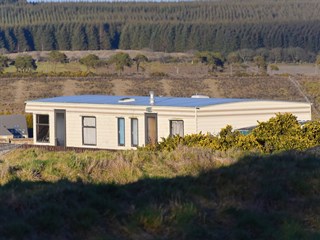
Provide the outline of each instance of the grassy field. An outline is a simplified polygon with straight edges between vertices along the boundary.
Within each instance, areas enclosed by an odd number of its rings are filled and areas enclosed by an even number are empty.
[[[238,239],[320,239],[319,178],[320,159],[319,150],[315,149],[304,152],[292,151],[269,155],[231,153],[218,153],[203,149],[180,148],[173,152],[150,152],[142,151],[108,152],[104,151],[79,153],[71,152],[48,152],[36,149],[18,150],[2,158],[0,165],[0,239]]]

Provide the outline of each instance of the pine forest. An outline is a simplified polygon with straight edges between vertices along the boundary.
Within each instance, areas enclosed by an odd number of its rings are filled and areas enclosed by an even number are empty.
[[[0,47],[11,52],[54,50],[89,50],[112,49],[149,49],[153,51],[176,52],[183,52],[192,50],[207,51],[218,51],[224,53],[247,48],[253,49],[264,48],[268,49],[297,47],[316,54],[320,49],[320,1],[316,0],[293,1],[279,0],[245,0],[166,2],[48,2],[38,2],[32,3],[19,0],[7,0],[0,3]]]

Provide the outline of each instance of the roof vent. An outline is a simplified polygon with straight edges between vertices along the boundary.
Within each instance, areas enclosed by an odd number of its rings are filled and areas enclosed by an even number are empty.
[[[205,95],[201,95],[195,94],[197,95],[192,95],[191,98],[209,98],[209,96]]]
[[[154,92],[152,91],[150,91],[150,105],[154,105],[154,101],[155,103],[154,98]]]
[[[119,103],[124,103],[133,102],[136,100],[133,98],[120,98],[122,99],[118,100]]]

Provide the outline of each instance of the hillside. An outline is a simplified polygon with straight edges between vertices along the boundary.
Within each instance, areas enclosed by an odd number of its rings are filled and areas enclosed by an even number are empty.
[[[94,77],[36,77],[14,78],[0,78],[1,87],[0,90],[0,112],[24,113],[24,102],[29,100],[48,97],[87,94],[128,95],[148,95],[150,91],[155,91],[156,95],[168,96],[189,97],[195,94],[203,94],[213,97],[222,97],[266,99],[297,101],[305,101],[304,97],[294,84],[291,82],[287,76],[249,76],[245,77],[217,76],[216,77],[197,72],[191,73],[193,71],[199,71],[199,69],[188,68],[189,73],[176,76],[175,68],[169,65],[167,69],[172,69],[173,75],[165,77],[150,77],[138,74],[118,76]],[[303,77],[295,76],[295,78],[301,86],[303,91],[314,104],[316,111],[314,117],[318,116],[320,100],[319,97],[319,78],[315,76],[311,77]]]
[[[3,1],[0,5],[0,48],[4,48],[11,52],[58,49],[63,50],[133,49],[139,49],[148,48],[155,51],[172,52],[194,50],[209,50],[227,52],[247,48],[269,48],[267,49],[298,47],[316,53],[320,50],[319,37],[319,31],[320,18],[318,13],[320,9],[320,1],[313,0],[303,1],[295,0],[291,1],[279,0],[266,1],[260,0],[230,0],[226,1],[202,1],[168,2],[157,3],[151,2],[126,2],[65,2],[61,3],[53,2],[27,3],[23,1],[13,1],[14,5],[8,1]]]
[[[48,152],[36,149],[18,150],[2,158],[0,165],[0,205],[0,237],[6,239],[227,239],[320,239],[319,200],[319,153],[317,149],[301,152],[290,151],[267,156],[253,155],[246,155],[239,157],[216,153],[206,150],[181,148],[173,152],[152,152],[138,151],[116,152]]]
[[[222,97],[249,98],[268,99],[289,100],[304,101],[304,98],[286,77],[267,77],[267,81],[265,77],[245,77],[241,78],[235,77],[213,77],[194,79],[188,78],[155,78],[136,76],[138,77],[97,77],[75,78],[44,77],[42,78],[16,78],[0,79],[2,86],[0,89],[0,112],[6,112],[6,111],[19,113],[24,112],[24,101],[40,98],[51,97],[65,95],[94,94],[123,95],[148,95],[150,90],[154,90],[157,95],[168,96],[172,96],[189,97],[197,93],[209,95],[211,97]]]
[[[3,74],[0,74],[0,113],[24,113],[24,102],[28,100],[58,96],[89,94],[128,95],[148,95],[150,91],[155,91],[156,96],[166,96],[189,97],[195,94],[203,94],[212,97],[269,99],[293,101],[306,101],[305,96],[313,103],[313,116],[318,117],[320,109],[319,89],[319,69],[312,64],[275,64],[280,69],[276,71],[269,68],[274,64],[270,64],[266,75],[259,72],[255,63],[251,62],[235,65],[225,64],[223,72],[216,71],[212,72],[207,64],[198,62],[192,53],[170,53],[143,51],[123,51],[133,58],[140,54],[147,56],[150,61],[141,63],[139,72],[137,71],[135,62],[131,67],[125,67],[123,71],[119,72],[114,64],[103,65],[89,71],[85,66],[79,63],[79,59],[91,53],[97,54],[103,61],[122,51],[99,50],[101,51],[65,51],[70,62],[53,64],[47,61],[49,52],[33,52],[29,53],[34,59],[38,59],[36,71],[29,73],[19,73],[15,67],[11,65],[3,70]],[[15,59],[18,54],[14,53],[6,55],[11,59]],[[300,91],[296,84],[289,79],[295,79],[300,86]]]

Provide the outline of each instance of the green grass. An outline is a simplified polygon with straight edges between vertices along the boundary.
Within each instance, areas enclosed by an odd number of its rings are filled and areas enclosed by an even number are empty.
[[[78,62],[73,62],[64,64],[60,63],[58,63],[55,65],[49,62],[37,62],[37,68],[36,72],[50,73],[53,72],[59,73],[64,72],[69,72],[67,71],[74,72],[87,71],[87,68],[83,65]],[[9,66],[9,67],[4,69],[4,73],[14,73],[17,71],[16,70],[15,66]]]
[[[247,155],[230,158],[230,153],[215,153],[207,150],[180,148],[173,152],[153,152],[141,151],[110,152],[104,151],[79,153],[71,152],[48,152],[36,149],[18,150],[6,156],[0,163],[0,239],[157,239],[320,239],[320,202],[319,198],[320,188],[320,156],[317,150],[305,152],[290,151],[271,155]]]

